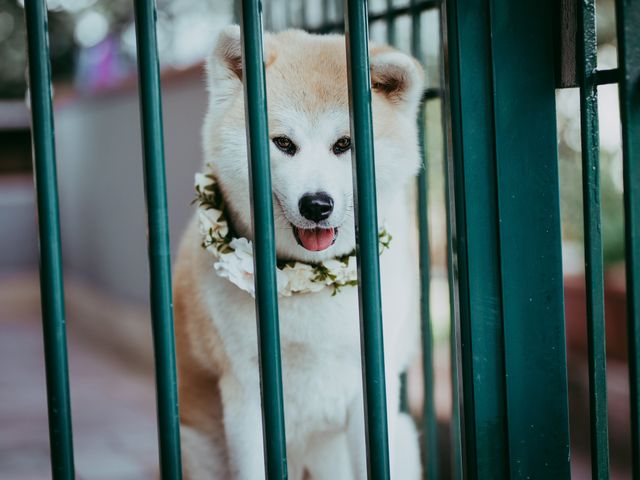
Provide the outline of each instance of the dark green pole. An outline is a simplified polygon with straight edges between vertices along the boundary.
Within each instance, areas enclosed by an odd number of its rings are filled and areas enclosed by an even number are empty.
[[[264,444],[267,479],[287,479],[286,446],[283,400],[276,275],[275,243],[269,149],[270,145],[268,129],[267,102],[261,21],[262,5],[261,0],[243,0],[241,26],[243,50],[245,106],[253,223],[255,283],[261,383]]]
[[[74,464],[65,325],[64,294],[56,171],[54,124],[51,93],[49,51],[47,28],[47,12],[44,0],[25,0],[25,7],[29,70],[29,77],[32,119],[32,141],[38,217],[40,258],[40,281],[48,407],[52,476],[56,480],[74,478]]]
[[[640,2],[636,0],[617,0],[618,65],[621,72],[619,88],[623,144],[623,172],[625,223],[626,278],[629,366],[630,400],[632,443],[633,480],[640,480],[640,296],[640,55]]]
[[[422,427],[424,447],[423,446],[424,456],[423,462],[425,478],[429,479],[438,478],[438,428],[434,397],[433,337],[429,303],[430,275],[430,263],[428,217],[428,180],[426,148],[424,144],[425,133],[425,104],[420,107],[419,118],[419,133],[422,146],[423,167],[418,177],[419,244],[419,257],[421,288],[421,299],[420,303],[421,315],[422,349],[424,392],[423,421]]]
[[[447,87],[445,65],[446,11],[446,4],[442,1],[438,8],[441,43],[439,51],[439,62],[441,93],[440,102],[440,108],[443,139],[443,176],[445,184],[445,192],[447,247],[447,275],[449,295],[449,312],[450,318],[449,351],[452,407],[449,433],[451,480],[459,480],[463,479],[463,458],[461,420],[459,352],[459,324],[457,320],[456,307],[459,292],[456,286],[456,264],[453,228],[455,209],[452,194],[454,189],[452,163],[449,157],[452,146],[452,141],[449,112],[449,91]]]
[[[495,162],[491,60],[488,1],[450,0],[443,5],[448,56],[448,67],[446,71],[448,138],[450,157],[448,161],[448,207],[450,211],[449,238],[452,259],[450,269],[451,294],[454,317],[452,323],[452,376],[454,396],[452,434],[463,436],[453,447],[462,446],[462,458],[453,458],[454,472],[470,479],[496,480],[508,478],[507,422],[501,289],[496,170]],[[457,367],[459,368],[461,389],[457,389]],[[455,409],[462,407],[461,416]]]
[[[321,26],[328,25],[329,23],[329,0],[322,0],[322,22]]]
[[[504,353],[508,439],[509,475],[513,479],[539,478],[559,480],[570,479],[568,399],[558,170],[553,28],[556,13],[553,0],[491,0],[489,4],[491,27],[491,52],[493,76],[494,145],[497,175]],[[491,307],[481,303],[478,308]]]
[[[356,227],[362,353],[363,357],[363,382],[368,475],[370,479],[389,479],[389,463],[383,337],[380,282],[374,152],[374,143],[371,110],[371,89],[368,42],[367,1],[347,0],[345,11],[345,19],[351,124]]]
[[[394,0],[386,0],[386,5],[387,15],[386,19],[387,35],[387,42],[391,45],[395,45],[396,41],[396,15],[392,14]],[[417,15],[414,11],[413,16]]]
[[[424,392],[423,421],[422,427],[423,435],[423,461],[424,477],[428,479],[439,478],[438,465],[438,426],[435,408],[434,389],[433,338],[430,307],[430,287],[431,275],[430,266],[428,204],[429,191],[428,186],[428,165],[426,129],[425,121],[426,105],[424,101],[419,109],[418,120],[418,132],[421,151],[422,165],[417,182],[418,207],[419,243],[419,258],[421,293],[420,309],[421,319]],[[421,11],[412,11],[411,44],[412,55],[424,65],[424,60],[422,54],[422,42]],[[411,6],[415,6],[417,0],[411,0]]]
[[[603,267],[600,202],[598,106],[597,86],[595,75],[597,66],[596,6],[594,0],[585,0],[578,3],[578,75],[580,87],[583,195],[584,215],[585,268],[586,272],[588,356],[589,378],[591,453],[592,479],[605,480],[609,478],[608,418],[607,403],[605,321],[604,302]]]
[[[552,1],[453,0],[446,2],[448,51],[453,185],[453,203],[455,215],[452,232],[457,258],[457,313],[460,322],[464,451],[464,476],[469,479],[536,478],[566,479],[570,476],[566,362],[561,254],[561,240],[555,116],[555,93],[552,36],[553,14]]]
[[[180,479],[182,475],[180,451],[179,418],[173,320],[171,281],[169,234],[164,157],[161,92],[156,34],[156,19],[155,2],[151,0],[135,0],[135,14],[138,62],[139,87],[146,201],[148,221],[148,250],[150,269],[150,294],[155,360],[160,470],[162,479]]]

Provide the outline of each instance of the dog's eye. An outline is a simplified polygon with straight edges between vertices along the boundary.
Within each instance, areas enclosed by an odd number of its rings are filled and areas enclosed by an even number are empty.
[[[278,149],[287,154],[293,156],[297,151],[297,147],[292,140],[285,136],[279,136],[271,139]]]
[[[345,136],[338,139],[334,145],[333,144],[332,150],[334,154],[339,155],[346,152],[347,151],[351,148],[351,141],[350,137]]]

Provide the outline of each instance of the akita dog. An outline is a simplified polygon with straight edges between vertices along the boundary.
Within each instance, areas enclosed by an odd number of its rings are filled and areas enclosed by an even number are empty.
[[[320,36],[292,30],[264,36],[274,215],[275,219],[285,420],[289,479],[366,479],[366,462],[357,286],[355,279],[355,233],[345,37],[337,35]],[[187,478],[257,480],[265,477],[257,341],[250,242],[252,238],[240,34],[238,26],[224,29],[208,62],[209,106],[203,128],[204,168],[197,185],[200,207],[183,238],[175,270],[175,307],[179,376],[181,434]],[[419,300],[414,183],[420,165],[416,121],[425,75],[416,60],[387,46],[370,46],[378,212],[383,250],[380,255],[391,472],[394,479],[417,480],[421,472],[417,433],[409,416],[399,412],[399,374],[406,369],[419,348]]]

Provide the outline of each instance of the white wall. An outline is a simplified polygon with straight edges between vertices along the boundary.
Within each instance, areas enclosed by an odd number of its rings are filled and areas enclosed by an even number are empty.
[[[55,118],[64,263],[66,271],[113,295],[132,301],[148,301],[148,268],[146,246],[146,225],[137,90],[108,93],[102,96],[75,99],[56,109]],[[171,242],[172,251],[175,256],[182,230],[191,214],[190,202],[193,197],[193,174],[199,170],[201,162],[200,129],[206,106],[206,97],[202,75],[195,75],[184,78],[174,79],[163,87],[164,130]]]
[[[0,276],[18,271],[36,269],[38,265],[37,232],[36,219],[35,196],[33,185],[33,176],[28,174],[0,177]]]

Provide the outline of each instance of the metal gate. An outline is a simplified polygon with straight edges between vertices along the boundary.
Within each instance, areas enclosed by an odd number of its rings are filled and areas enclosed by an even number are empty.
[[[623,144],[627,298],[633,476],[640,480],[640,283],[640,1],[617,0],[618,68],[602,72],[596,69],[595,0],[553,2],[549,0],[412,0],[399,6],[389,0],[386,11],[369,15],[366,0],[346,0],[343,21],[324,20],[318,31],[346,31],[358,239],[359,282],[368,478],[389,479],[374,163],[368,54],[368,23],[386,22],[389,43],[394,43],[396,19],[411,18],[411,49],[420,58],[422,40],[420,15],[431,8],[441,13],[445,80],[440,88],[426,91],[424,102],[439,98],[446,114],[447,180],[450,294],[454,312],[452,333],[453,409],[451,453],[452,477],[489,479],[512,478],[564,479],[570,477],[567,387],[555,106],[555,86],[579,85],[581,101],[585,250],[588,296],[590,414],[593,478],[608,479],[608,455],[603,292],[603,273],[598,156],[597,85],[619,83]],[[45,0],[25,0],[27,28],[34,159],[40,241],[41,286],[52,470],[55,479],[74,478],[52,108]],[[153,0],[134,0],[135,8],[146,193],[161,476],[164,480],[181,478],[181,469],[159,70]],[[255,240],[256,295],[267,478],[286,478],[286,445],[281,380],[273,220],[260,0],[241,0],[240,8]],[[426,169],[419,178],[420,253],[425,394],[424,442],[426,478],[439,478],[429,303],[429,260]],[[424,139],[424,107],[419,119]]]

